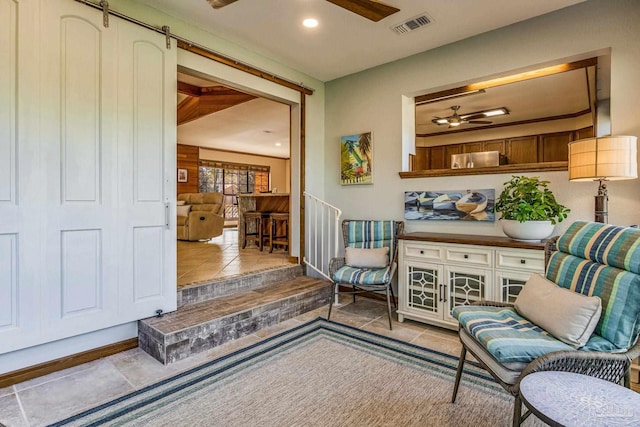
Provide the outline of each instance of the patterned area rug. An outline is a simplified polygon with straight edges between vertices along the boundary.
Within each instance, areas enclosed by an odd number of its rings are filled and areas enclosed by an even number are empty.
[[[104,425],[109,426],[406,426],[510,426],[513,400],[483,369],[468,361],[456,404],[449,403],[458,359],[452,356],[318,318],[310,322],[218,359],[54,424],[58,426]]]

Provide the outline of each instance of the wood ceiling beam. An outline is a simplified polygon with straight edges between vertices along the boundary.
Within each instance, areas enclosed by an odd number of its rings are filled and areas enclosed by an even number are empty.
[[[197,86],[182,82],[178,81],[177,91],[182,94],[190,96],[199,97],[201,94],[201,88]]]
[[[247,94],[220,86],[199,89],[201,93],[197,96],[190,96],[179,104],[177,110],[177,123],[180,125],[237,105],[257,98],[256,96]]]

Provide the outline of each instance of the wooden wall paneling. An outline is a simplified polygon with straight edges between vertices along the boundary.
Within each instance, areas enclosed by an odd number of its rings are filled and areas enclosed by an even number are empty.
[[[525,136],[527,137],[513,138],[507,139],[507,158],[508,164],[533,163],[538,163],[538,136]]]
[[[461,154],[462,152],[463,144],[452,144],[454,145],[449,145],[445,146],[444,161],[444,168],[450,168],[451,166],[451,156],[454,154]]]
[[[416,147],[416,154],[414,160],[414,166],[413,170],[421,170],[428,169],[430,164],[430,151],[429,147]]]
[[[429,151],[430,155],[430,161],[429,165],[430,165],[429,169],[445,169],[445,153],[444,146],[439,146],[437,147],[431,147]]]
[[[540,136],[539,150],[541,150],[540,161],[545,162],[564,161],[568,161],[568,143],[573,140],[573,132],[569,131],[559,133],[545,134]]]
[[[481,151],[498,151],[503,155],[507,156],[505,140],[492,140],[490,141],[485,141],[483,144],[483,150]]]
[[[188,173],[188,180],[186,183],[180,182],[177,183],[177,194],[188,193],[197,193],[199,190],[199,175],[198,171],[199,157],[199,147],[193,146],[178,144],[177,149],[177,169],[187,169]]]
[[[590,138],[594,136],[594,128],[593,126],[589,126],[575,131],[574,140],[577,140],[586,138]]]
[[[482,142],[471,142],[473,143],[468,143],[462,144],[462,152],[465,153],[473,153],[485,151],[484,148],[484,143]]]

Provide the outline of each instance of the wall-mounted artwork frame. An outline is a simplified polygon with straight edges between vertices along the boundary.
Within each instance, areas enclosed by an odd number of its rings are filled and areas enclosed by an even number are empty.
[[[363,133],[341,136],[340,141],[341,154],[340,157],[340,168],[341,174],[340,181],[341,185],[348,185],[373,184],[373,147],[372,132],[365,132]]]
[[[188,171],[189,170],[180,168],[178,169],[177,170],[177,182],[185,183],[188,182]]]
[[[461,221],[472,221],[495,222],[494,208],[495,200],[495,189],[468,190],[422,191],[404,192],[404,218],[408,220],[438,220]]]

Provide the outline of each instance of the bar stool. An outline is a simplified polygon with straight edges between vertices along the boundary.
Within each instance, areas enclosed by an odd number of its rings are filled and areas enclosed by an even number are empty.
[[[244,237],[242,249],[245,249],[248,241],[255,241],[261,252],[264,246],[265,232],[265,227],[268,223],[267,218],[269,218],[270,212],[250,211],[244,212]],[[252,223],[255,227],[255,231],[249,231],[249,227]]]
[[[289,214],[288,212],[275,212],[270,214],[269,219],[270,226],[269,231],[270,253],[273,252],[275,246],[277,245],[286,247],[283,249],[288,250],[289,242],[288,238],[289,238],[288,230]],[[279,228],[281,234],[278,234]]]

